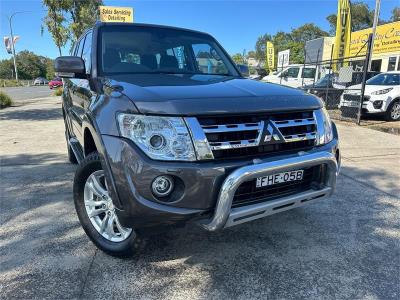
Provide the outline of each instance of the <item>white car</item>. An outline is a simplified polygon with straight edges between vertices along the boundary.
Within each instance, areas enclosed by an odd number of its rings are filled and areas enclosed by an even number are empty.
[[[304,85],[308,85],[313,83],[316,79],[316,67],[314,66],[294,65],[290,65],[279,72],[275,72],[266,76],[262,78],[262,82],[263,81],[280,84],[287,86],[298,88]]]
[[[394,121],[400,120],[400,71],[391,71],[389,72],[382,73],[373,77],[366,81],[364,100],[362,105],[362,109],[363,114],[383,114],[387,120]],[[347,87],[344,91],[341,97],[339,107],[343,112],[348,108],[356,108],[359,106],[359,102],[361,91],[361,84]]]

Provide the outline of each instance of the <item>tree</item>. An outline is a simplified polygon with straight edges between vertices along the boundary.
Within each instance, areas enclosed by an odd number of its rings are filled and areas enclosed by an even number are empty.
[[[248,58],[256,58],[256,52],[251,50],[251,51],[248,52],[247,55]]]
[[[5,59],[0,61],[0,78],[5,79],[13,79],[14,77],[14,68],[13,63],[11,59]]]
[[[291,38],[293,41],[305,44],[307,41],[315,39],[320,37],[329,36],[329,33],[319,28],[319,27],[312,23],[307,23],[295,29],[292,29],[292,31],[290,34]]]
[[[60,4],[62,2],[55,0],[43,0],[43,2],[48,8],[47,14],[43,20],[45,26],[52,36],[53,40],[59,51],[60,57],[62,54],[61,48],[65,46],[69,38],[69,32],[65,25],[65,17],[63,16]],[[43,24],[41,30],[43,35],[44,28]]]
[[[257,60],[264,62],[266,57],[265,51],[266,49],[266,42],[272,40],[272,38],[270,34],[265,34],[261,36],[260,36],[257,40],[255,48],[255,55]]]
[[[46,58],[46,64],[45,62],[46,68],[46,78],[49,80],[53,79],[55,76],[54,61],[52,59]]]
[[[288,33],[281,31],[277,32],[276,34],[272,36],[268,34],[265,34],[259,37],[256,43],[256,58],[261,61],[265,61],[265,46],[267,41],[271,41],[274,45],[275,53],[276,57],[278,52],[283,50],[290,49],[290,63],[304,63],[304,49],[306,41],[330,35],[328,33],[312,23],[308,23],[293,29]],[[274,61],[277,63],[277,60]]]
[[[63,8],[70,16],[72,20],[69,27],[71,33],[74,41],[78,39],[86,29],[92,26],[96,21],[98,19],[99,13],[98,7],[103,4],[102,0],[87,0],[83,1],[79,0],[63,0],[64,2]]]
[[[17,64],[18,72],[20,79],[26,79],[30,80],[39,77],[46,77],[46,69],[45,58],[37,55],[29,51],[25,50],[17,53]]]
[[[234,54],[232,57],[233,61],[237,64],[245,64],[245,59],[242,54],[238,53]]]
[[[58,48],[61,56],[61,49],[71,38],[74,43],[79,38],[86,29],[94,25],[99,15],[98,7],[103,4],[102,0],[42,0],[45,7],[47,8],[48,12],[46,16],[43,20],[43,25],[42,30],[45,25],[52,36],[53,40]]]
[[[400,7],[396,7],[392,10],[392,14],[391,21],[395,22],[396,21],[400,21]]]
[[[372,27],[373,23],[374,15],[374,10],[370,9],[366,3],[359,2],[351,3],[352,31],[356,31],[371,27]],[[336,28],[337,14],[331,14],[325,19],[330,23],[330,34],[335,36]]]
[[[29,51],[25,50],[20,52],[16,55],[17,61],[17,66],[20,79],[28,80],[32,80],[38,77],[45,77],[49,79],[54,78],[54,67],[53,65],[54,61],[49,58],[37,55]],[[0,78],[5,79],[13,79],[14,70],[12,58],[9,59],[5,59],[0,61]]]

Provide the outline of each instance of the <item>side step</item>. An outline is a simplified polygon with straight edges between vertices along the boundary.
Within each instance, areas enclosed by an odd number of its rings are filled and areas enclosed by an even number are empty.
[[[70,146],[79,164],[84,158],[84,156],[78,140],[75,138],[70,138],[68,141],[68,143]]]

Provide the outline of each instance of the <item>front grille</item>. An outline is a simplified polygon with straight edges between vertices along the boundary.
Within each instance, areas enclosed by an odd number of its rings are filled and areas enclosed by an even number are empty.
[[[304,170],[303,179],[300,181],[295,181],[257,188],[256,187],[256,179],[242,183],[236,191],[232,203],[232,207],[236,207],[268,201],[306,191],[312,189],[317,189],[321,188],[321,180],[326,166],[314,166],[316,167],[311,167]]]
[[[300,112],[292,112],[268,114],[223,116],[201,117],[197,119],[205,135],[215,159],[223,159],[242,158],[262,155],[276,153],[305,150],[309,150],[315,145],[316,133],[317,129],[313,111],[304,111]]]
[[[361,97],[361,95],[351,94],[343,94],[343,99],[347,101],[355,101],[359,102]]]

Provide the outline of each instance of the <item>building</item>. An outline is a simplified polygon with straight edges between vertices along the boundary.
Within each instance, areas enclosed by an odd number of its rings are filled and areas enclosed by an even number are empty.
[[[400,21],[377,26],[377,28],[372,55],[371,71],[385,72],[386,71],[400,70]],[[306,42],[305,48],[306,54],[306,63],[315,63],[323,61],[329,61],[331,58],[332,48],[335,38],[333,37],[323,37]],[[372,31],[372,27],[367,29],[354,32],[352,31],[349,55],[349,59],[354,61],[361,60],[366,55],[366,44],[369,35]]]

